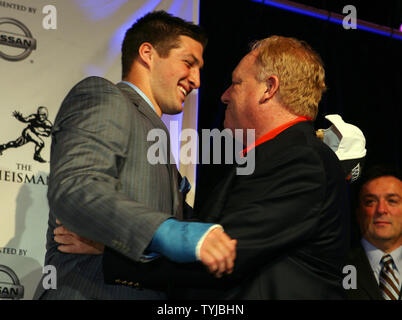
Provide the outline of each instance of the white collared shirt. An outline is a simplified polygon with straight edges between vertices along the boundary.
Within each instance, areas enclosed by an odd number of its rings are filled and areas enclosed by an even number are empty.
[[[382,257],[387,254],[373,245],[364,238],[362,238],[361,243],[365,251],[378,284],[379,282],[379,277],[383,264],[381,261]],[[402,273],[402,246],[401,246],[389,253],[393,260],[392,268],[394,272],[397,276],[399,280],[399,289],[401,289],[401,285],[402,279],[401,275]]]

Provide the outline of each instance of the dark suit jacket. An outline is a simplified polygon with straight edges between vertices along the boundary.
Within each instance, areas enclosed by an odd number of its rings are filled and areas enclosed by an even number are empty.
[[[346,290],[347,296],[349,300],[384,300],[379,289],[379,287],[370,264],[366,253],[364,249],[360,243],[356,243],[350,251],[348,255],[348,264],[355,266],[356,270],[357,282],[357,289],[350,289]]]
[[[287,129],[273,139],[258,146],[251,152],[255,152],[255,170],[253,174],[244,176],[236,175],[235,169],[212,190],[210,197],[200,212],[199,218],[204,221],[219,222],[231,237],[238,240],[237,255],[233,274],[220,279],[215,279],[199,266],[180,265],[176,264],[169,267],[160,260],[161,272],[170,272],[170,286],[192,288],[176,291],[183,294],[174,297],[196,299],[340,299],[345,297],[342,285],[342,272],[349,246],[349,206],[347,201],[345,181],[341,166],[335,154],[326,145],[316,138],[311,122],[301,122]],[[130,280],[145,285],[154,285],[162,278],[156,279],[156,266],[147,268],[153,268],[153,277],[146,275],[147,266],[142,266],[138,272],[133,272],[133,267],[128,260],[122,261],[114,260],[112,251],[107,250],[104,259],[105,274],[107,282]]]
[[[40,281],[34,298],[59,299],[154,299],[160,297],[160,293],[134,290],[124,287],[104,285],[102,269],[102,256],[65,254],[57,250],[58,244],[52,239],[57,217],[69,229],[87,238],[107,245],[120,254],[138,262],[151,240],[155,231],[163,221],[172,216],[182,215],[182,197],[178,191],[178,173],[175,164],[150,164],[147,158],[147,152],[154,142],[146,140],[149,131],[156,128],[166,133],[167,151],[170,155],[169,134],[163,122],[144,100],[129,86],[123,83],[116,85],[102,78],[96,77],[89,77],[77,84],[68,94],[61,106],[53,126],[48,196],[50,210],[45,265],[55,265],[57,272],[57,290],[44,290]]]

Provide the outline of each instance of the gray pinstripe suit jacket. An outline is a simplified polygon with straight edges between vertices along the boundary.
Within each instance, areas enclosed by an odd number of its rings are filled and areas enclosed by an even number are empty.
[[[121,286],[105,285],[102,272],[102,256],[66,254],[59,252],[53,238],[56,217],[69,229],[85,237],[104,244],[109,247],[134,260],[138,261],[161,223],[171,216],[180,216],[182,209],[182,197],[178,190],[178,173],[175,164],[161,164],[151,165],[147,160],[147,149],[156,142],[147,141],[147,134],[151,129],[158,128],[166,132],[168,154],[170,154],[169,133],[159,117],[134,90],[124,83],[116,85],[102,78],[96,77],[89,77],[77,84],[68,94],[61,106],[53,126],[48,196],[50,211],[48,225],[45,265],[55,265],[57,272],[57,290],[43,290],[42,280],[38,286],[34,298],[49,299],[151,299],[164,298],[164,294],[159,292],[133,289]]]

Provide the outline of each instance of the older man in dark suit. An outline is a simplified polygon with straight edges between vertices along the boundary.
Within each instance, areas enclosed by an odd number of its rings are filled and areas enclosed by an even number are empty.
[[[312,122],[318,111],[318,104],[325,88],[323,67],[320,58],[308,45],[295,39],[273,36],[256,43],[249,54],[242,59],[232,74],[232,84],[222,96],[222,100],[227,106],[224,125],[230,129],[255,129],[256,143],[247,147],[245,152],[255,152],[255,172],[247,176],[235,176],[234,171],[217,187],[213,197],[199,212],[204,221],[219,221],[231,237],[238,239],[236,264],[232,274],[214,282],[215,286],[207,290],[190,289],[188,295],[193,298],[204,297],[226,299],[340,299],[344,297],[342,285],[342,270],[348,248],[349,214],[344,175],[336,155],[316,137]]]

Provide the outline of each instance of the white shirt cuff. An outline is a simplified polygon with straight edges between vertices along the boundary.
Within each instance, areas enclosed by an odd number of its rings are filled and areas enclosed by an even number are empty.
[[[197,244],[196,249],[196,258],[198,261],[202,260],[200,258],[200,250],[205,239],[208,234],[213,230],[217,228],[223,229],[222,230],[222,231],[224,230],[222,226],[218,224],[216,224],[207,229],[207,230],[204,234],[200,239]]]

